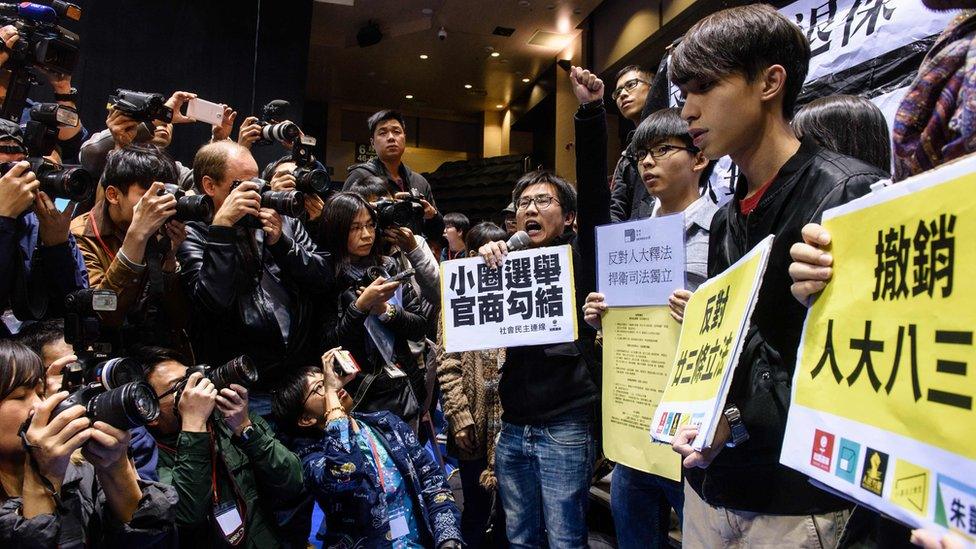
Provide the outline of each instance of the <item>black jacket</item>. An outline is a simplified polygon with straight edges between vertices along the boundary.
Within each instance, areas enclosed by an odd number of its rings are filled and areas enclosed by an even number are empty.
[[[584,322],[581,309],[587,295],[596,288],[595,258],[595,226],[608,223],[610,195],[606,182],[607,168],[607,129],[604,107],[600,106],[577,114],[575,120],[577,147],[578,236],[568,232],[560,236],[552,245],[570,244],[572,248],[579,336],[576,342],[509,348],[499,383],[499,396],[502,404],[504,421],[517,424],[541,424],[560,414],[595,403],[599,398],[599,360],[594,348],[595,331]],[[579,150],[592,151],[592,154],[580,154]]]
[[[405,185],[405,189],[400,188],[379,158],[374,158],[367,162],[353,165],[347,169],[349,173],[343,185],[343,191],[348,191],[357,182],[371,175],[379,177],[386,181],[391,193],[408,192],[412,189],[416,189],[426,201],[436,208],[436,205],[430,185],[424,176],[409,169],[405,164],[401,163],[399,176]],[[430,219],[424,221],[423,231],[426,238],[437,238],[442,236],[445,227],[442,214],[438,211],[437,215]]]
[[[363,371],[345,387],[355,402],[354,410],[358,412],[374,412],[388,410],[407,422],[414,420],[420,412],[426,393],[425,372],[410,350],[409,340],[424,340],[427,326],[422,299],[414,292],[411,284],[402,284],[402,306],[396,306],[394,318],[384,325],[394,336],[394,360],[407,377],[391,378],[384,369],[385,361],[367,331],[366,323],[369,313],[361,311],[355,306],[356,293],[361,277],[356,269],[345,265],[337,277],[340,289],[337,314],[333,314],[326,328],[325,347],[340,346],[351,353]],[[388,257],[384,257],[384,267],[391,276],[399,272],[399,265]],[[417,403],[409,403],[406,389],[408,384]]]
[[[653,211],[655,198],[648,194],[636,165],[633,161],[621,155],[618,161],[613,174],[613,183],[611,192],[610,215],[611,222],[615,223],[629,220],[649,218]]]
[[[858,160],[823,149],[810,140],[804,140],[798,152],[786,162],[749,216],[741,215],[739,203],[747,191],[746,179],[740,176],[734,198],[716,213],[711,224],[708,274],[713,277],[734,263],[768,235],[776,235],[744,348],[732,381],[727,403],[739,408],[751,439],[735,448],[724,448],[707,469],[685,469],[686,478],[694,490],[710,505],[760,513],[798,515],[825,513],[850,507],[849,503],[813,487],[805,476],[779,463],[788,410],[797,351],[806,311],[790,294],[790,246],[802,240],[800,231],[805,224],[820,221],[824,210],[846,203],[869,192],[870,184],[888,175]]]
[[[197,222],[187,223],[187,237],[178,251],[182,279],[194,308],[194,340],[197,357],[212,365],[217,365],[242,354],[247,354],[255,363],[259,371],[258,389],[268,389],[287,368],[315,362],[320,351],[318,331],[313,325],[313,296],[327,293],[334,288],[333,265],[329,254],[316,248],[298,220],[283,216],[282,236],[275,245],[264,245],[264,231],[232,227],[211,226]],[[289,299],[290,327],[288,341],[284,341],[274,312],[284,306],[259,284],[262,276],[279,280]]]

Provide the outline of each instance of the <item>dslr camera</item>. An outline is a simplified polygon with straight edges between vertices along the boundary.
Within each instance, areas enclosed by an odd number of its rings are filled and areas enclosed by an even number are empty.
[[[415,234],[421,234],[424,220],[424,208],[420,201],[419,192],[415,189],[411,189],[411,197],[407,199],[382,199],[374,204],[377,214],[377,230],[381,232],[389,228],[407,227]]]
[[[28,157],[27,160],[40,183],[39,190],[44,192],[51,198],[62,198],[77,201],[82,201],[94,194],[96,182],[89,172],[79,165],[61,165],[42,157]],[[4,175],[17,163],[15,162],[0,163],[0,176]]]
[[[58,142],[58,135],[60,127],[76,127],[80,124],[78,112],[70,107],[53,103],[39,103],[33,105],[30,110],[30,119],[22,128],[25,144],[29,154],[35,156],[49,156],[55,149]]]
[[[149,424],[156,420],[160,410],[157,397],[150,386],[142,380],[142,366],[129,358],[114,358],[93,365],[77,362],[68,365],[64,371],[61,390],[71,392],[52,412],[52,418],[75,405],[83,405],[87,411],[86,415],[92,422],[101,421],[121,430],[126,430]]]
[[[229,388],[231,384],[237,384],[249,389],[258,381],[258,372],[256,367],[247,355],[241,355],[220,366],[215,367],[204,364],[188,367],[185,375],[175,392],[174,399],[174,405],[177,410],[182,393],[189,378],[193,373],[200,372],[204,378],[209,379],[218,391],[225,388]]]
[[[271,208],[281,215],[292,217],[298,217],[305,211],[304,200],[304,194],[299,191],[272,191],[269,182],[259,178],[255,178],[247,181],[255,183],[259,186],[257,191],[261,197],[261,208]],[[260,220],[253,215],[246,215],[238,221],[238,225],[247,228],[261,228]],[[236,180],[232,182],[231,191],[246,181]]]
[[[172,122],[173,114],[173,109],[165,104],[167,99],[161,94],[140,92],[122,89],[117,89],[114,94],[109,97],[109,105],[114,109],[139,122],[150,123],[154,120],[160,120],[166,123]]]
[[[204,194],[190,195],[177,185],[168,183],[158,192],[158,196],[162,196],[166,194],[174,195],[177,201],[176,208],[176,213],[170,218],[182,222],[196,221],[209,224],[213,220],[214,210],[215,210],[213,201],[211,197]]]
[[[262,129],[260,139],[254,143],[258,145],[269,145],[277,142],[285,144],[294,142],[301,132],[297,124],[286,120],[286,111],[291,105],[285,100],[273,100],[262,107],[262,112],[258,122]]]
[[[316,144],[316,138],[309,136],[304,136],[295,141],[292,150],[291,161],[295,163],[296,167],[292,173],[296,181],[296,189],[301,192],[309,194],[316,194],[324,200],[338,190],[333,188],[331,179],[327,171],[316,167],[313,150]]]

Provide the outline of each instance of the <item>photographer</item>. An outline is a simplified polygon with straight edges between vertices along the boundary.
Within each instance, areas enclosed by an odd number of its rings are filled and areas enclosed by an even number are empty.
[[[341,377],[335,372],[334,355],[338,349],[331,349],[322,356],[322,366],[310,366],[288,375],[275,393],[274,408],[277,419],[302,436],[297,444],[309,490],[326,512],[319,537],[327,547],[427,547],[444,549],[461,548],[460,517],[451,490],[431,456],[401,419],[389,412],[355,413],[349,416],[338,395],[350,377]]]
[[[78,240],[87,267],[90,287],[114,290],[118,296],[118,306],[115,312],[101,314],[105,325],[122,328],[123,345],[154,343],[189,349],[188,339],[184,331],[189,322],[189,303],[178,278],[176,250],[185,237],[185,225],[175,219],[177,200],[174,195],[163,190],[164,184],[175,184],[177,176],[175,163],[164,151],[152,145],[130,145],[109,154],[102,182],[103,196],[90,211],[71,221],[71,232]],[[146,291],[157,274],[159,287]]]
[[[329,255],[318,250],[298,220],[278,213],[274,209],[263,207],[257,184],[250,180],[258,175],[257,164],[248,150],[227,139],[203,146],[194,158],[194,179],[202,190],[213,199],[216,213],[211,224],[193,222],[187,223],[187,238],[178,250],[182,280],[194,306],[196,349],[200,360],[210,363],[221,363],[241,353],[246,354],[257,364],[261,378],[255,392],[265,391],[264,380],[271,380],[293,365],[305,363],[319,354],[319,330],[314,324],[313,299],[332,290],[335,272]],[[253,408],[263,414],[270,411],[266,395],[252,393]]]
[[[282,538],[275,526],[275,505],[295,497],[303,490],[301,465],[297,457],[276,440],[268,424],[257,414],[248,410],[248,389],[236,383],[219,389],[199,371],[190,374],[179,354],[174,351],[154,347],[142,349],[137,355],[144,365],[146,380],[159,398],[160,414],[157,423],[151,429],[160,450],[158,472],[160,479],[174,487],[180,498],[175,508],[181,547],[209,547],[229,544],[241,547],[282,547]]]
[[[164,104],[174,110],[172,123],[159,120],[143,123],[138,121],[111,107],[106,120],[107,129],[95,133],[81,145],[79,156],[81,165],[96,179],[101,179],[106,165],[108,155],[112,150],[124,148],[131,144],[151,144],[165,150],[172,143],[174,125],[192,121],[181,113],[184,103],[197,96],[193,93],[176,91]],[[176,161],[178,171],[177,181],[183,188],[192,176],[192,170]]]
[[[336,279],[339,290],[338,315],[330,319],[326,337],[327,346],[340,346],[349,350],[363,371],[363,375],[350,383],[349,391],[355,403],[354,410],[368,412],[386,410],[392,412],[408,423],[413,422],[422,412],[421,407],[426,400],[425,372],[410,349],[410,341],[424,340],[427,321],[422,315],[421,304],[410,284],[385,281],[399,272],[398,264],[389,257],[381,255],[376,236],[376,214],[370,204],[357,194],[344,192],[333,196],[326,205],[324,216],[323,239],[336,261]]]
[[[273,191],[296,191],[296,180],[294,174],[297,167],[291,155],[287,155],[266,166],[261,177],[269,182]],[[304,197],[305,203],[305,216],[303,220],[306,231],[311,235],[317,235],[320,229],[322,212],[324,207],[324,201],[318,194],[310,193],[305,193]],[[321,164],[315,162],[321,169]]]
[[[368,124],[370,142],[378,156],[365,163],[353,165],[348,168],[349,174],[343,186],[343,191],[348,191],[360,180],[369,176],[378,176],[386,181],[390,191],[395,196],[399,193],[419,192],[424,208],[424,236],[431,238],[440,236],[444,229],[443,217],[437,210],[429,183],[423,176],[410,170],[402,161],[405,148],[405,121],[401,113],[391,110],[382,110],[369,117]]]
[[[126,452],[129,434],[101,422],[90,423],[82,406],[76,405],[52,417],[52,410],[68,396],[63,392],[44,397],[45,372],[38,357],[21,344],[0,339],[0,503],[0,545],[7,547],[58,547],[62,548],[116,546],[146,547],[164,544],[171,539],[176,494],[172,487],[139,480]],[[85,460],[76,460],[71,454],[80,448]]]
[[[4,322],[0,323],[0,336],[9,335],[19,329],[19,321],[37,320],[61,310],[66,295],[71,291],[87,287],[87,275],[84,262],[73,237],[67,231],[75,206],[70,204],[63,213],[56,208],[52,199],[44,192],[38,190],[41,185],[25,160],[26,152],[20,127],[6,120],[0,120],[0,162],[17,162],[0,179],[0,257],[5,258],[0,263],[0,310],[13,306],[14,316],[4,316]]]

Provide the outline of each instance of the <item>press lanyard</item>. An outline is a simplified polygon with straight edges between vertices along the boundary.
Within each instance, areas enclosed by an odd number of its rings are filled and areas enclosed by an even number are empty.
[[[368,430],[363,432],[370,446],[376,468],[378,473],[379,481],[385,497],[386,493],[382,462],[379,455],[373,438]]]
[[[89,220],[96,238],[99,243],[103,249],[114,262],[116,254],[112,252],[103,240],[101,236],[93,215],[89,213]]]

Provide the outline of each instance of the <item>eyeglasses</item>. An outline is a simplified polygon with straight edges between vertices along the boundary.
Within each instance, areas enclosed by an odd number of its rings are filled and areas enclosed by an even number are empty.
[[[528,208],[530,204],[535,203],[538,209],[541,210],[548,208],[553,202],[557,202],[559,201],[550,195],[538,195],[534,197],[524,197],[519,199],[515,204],[517,210],[524,210]]]
[[[693,147],[670,145],[666,144],[647,149],[641,148],[635,150],[632,159],[636,162],[640,162],[644,160],[648,154],[655,160],[658,160],[665,157],[678,150],[684,150],[694,154],[700,151],[697,148]]]
[[[309,399],[314,395],[326,396],[325,385],[324,381],[317,381],[312,387],[309,393],[303,401],[302,405],[303,409]]]
[[[625,82],[622,86],[615,89],[612,93],[612,97],[615,102],[624,91],[631,92],[640,84],[650,84],[646,81],[638,78],[634,78]]]

